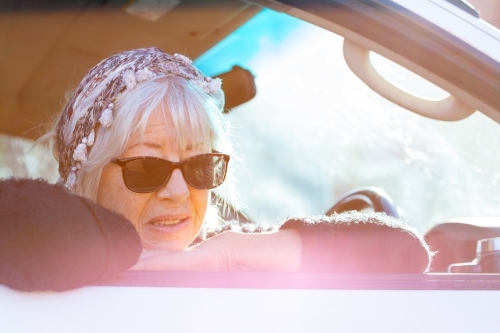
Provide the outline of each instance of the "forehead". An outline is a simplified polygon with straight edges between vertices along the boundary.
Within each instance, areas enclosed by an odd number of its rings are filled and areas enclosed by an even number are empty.
[[[144,129],[145,134],[163,133],[164,134],[173,134],[173,132],[176,132],[176,127],[173,120],[172,115],[168,112],[164,112],[160,107],[156,107],[151,113],[147,120],[146,125]]]
[[[169,149],[178,149],[182,151],[194,149],[199,149],[203,147],[210,147],[210,143],[203,139],[203,136],[197,135],[197,131],[193,127],[192,123],[188,117],[175,117],[168,111],[158,105],[147,118],[143,118],[141,123],[131,139],[128,148],[139,145],[143,145]]]

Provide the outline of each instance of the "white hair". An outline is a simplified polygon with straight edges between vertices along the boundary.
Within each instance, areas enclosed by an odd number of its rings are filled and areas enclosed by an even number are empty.
[[[81,167],[77,181],[75,193],[96,202],[102,171],[105,165],[125,151],[132,137],[138,133],[143,137],[147,122],[155,109],[160,108],[171,116],[175,128],[178,148],[182,151],[186,150],[188,145],[192,144],[193,149],[209,149],[230,155],[234,162],[235,157],[230,140],[230,128],[228,119],[223,113],[223,92],[218,96],[212,96],[190,81],[179,77],[159,76],[151,80],[138,84],[133,90],[122,93],[115,102],[112,127],[106,128],[100,126],[96,127],[95,141],[88,155],[87,160]],[[235,188],[232,163],[230,162],[225,182],[218,188],[214,189],[218,200],[212,203],[211,208],[206,215],[205,221],[212,223],[218,216],[214,211],[215,206],[222,204],[238,210],[240,205]],[[57,145],[52,144],[52,148],[57,159]],[[67,143],[70,138],[63,138]],[[53,138],[50,134],[46,137]]]

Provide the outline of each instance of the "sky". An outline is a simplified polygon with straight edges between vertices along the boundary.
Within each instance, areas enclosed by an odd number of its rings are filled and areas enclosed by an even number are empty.
[[[259,53],[264,45],[278,45],[289,36],[290,32],[304,23],[297,19],[290,16],[265,9],[224,39],[218,44],[195,60],[195,65],[205,74],[211,76],[230,70],[232,66],[237,65],[247,68],[252,59]]]

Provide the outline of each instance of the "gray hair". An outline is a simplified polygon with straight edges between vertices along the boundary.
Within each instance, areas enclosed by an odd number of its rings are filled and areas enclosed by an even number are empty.
[[[75,189],[75,193],[96,202],[102,171],[105,165],[125,151],[133,135],[138,133],[143,137],[146,125],[153,111],[158,107],[162,109],[164,114],[169,113],[173,120],[178,146],[181,151],[186,149],[188,144],[194,144],[193,149],[211,149],[230,155],[235,160],[230,139],[230,128],[228,118],[223,112],[223,96],[213,96],[207,93],[193,82],[182,78],[170,76],[159,76],[153,79],[140,83],[132,90],[126,90],[116,99],[113,126],[108,127],[100,126],[96,127],[95,141],[88,155],[87,162],[81,166]],[[208,211],[205,220],[211,224],[217,219],[218,215],[214,213],[214,207],[223,204],[238,210],[240,205],[235,188],[235,182],[232,170],[234,166],[230,162],[225,182],[214,191],[218,200],[212,203],[212,211]],[[58,159],[57,145],[52,144],[54,155]],[[65,142],[71,138],[64,138]]]

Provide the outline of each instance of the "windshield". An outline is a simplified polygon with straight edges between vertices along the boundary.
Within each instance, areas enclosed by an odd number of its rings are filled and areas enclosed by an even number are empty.
[[[394,200],[400,216],[422,232],[439,223],[454,217],[479,216],[500,216],[500,169],[500,126],[479,112],[464,120],[456,122],[444,122],[425,118],[395,105],[376,94],[357,78],[346,65],[342,53],[343,38],[325,30],[286,15],[264,10],[195,61],[205,74],[216,75],[238,65],[248,69],[255,75],[257,95],[253,100],[233,109],[230,114],[235,147],[239,160],[236,171],[240,196],[246,207],[243,211],[252,221],[278,223],[290,216],[313,215],[326,212],[343,193],[360,186],[375,186],[384,189]],[[43,177],[54,183],[57,179],[56,165],[51,155],[38,146],[32,149],[32,142],[0,135],[0,177]],[[376,68],[390,80],[415,93],[433,99],[446,97],[447,93],[380,56],[373,55],[372,59]]]
[[[345,63],[342,52],[343,38],[325,30],[286,15],[265,10],[196,61],[197,65],[210,75],[222,72],[237,64],[254,72],[257,88],[257,96],[249,102],[233,109],[230,114],[236,149],[241,161],[237,174],[240,195],[247,207],[244,212],[254,221],[280,222],[291,216],[303,216],[326,212],[343,193],[360,186],[376,186],[384,189],[396,203],[400,216],[423,233],[436,224],[455,217],[500,215],[500,197],[499,190],[500,128],[497,123],[478,112],[464,120],[456,122],[443,122],[422,117],[389,102],[372,91],[352,73]],[[431,99],[439,99],[447,96],[446,92],[379,56],[372,55],[373,64],[384,76],[408,90]]]

